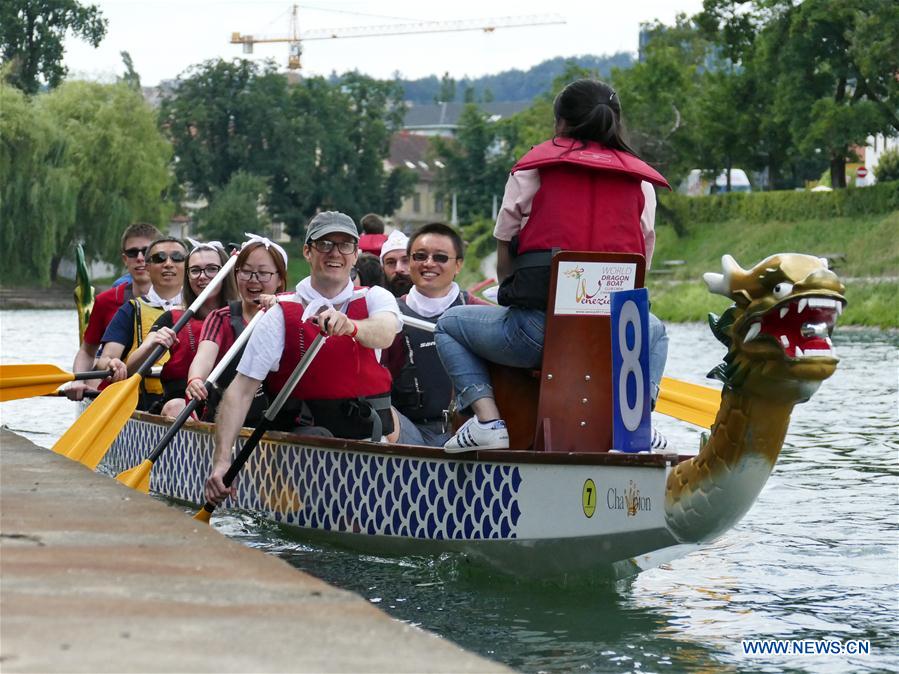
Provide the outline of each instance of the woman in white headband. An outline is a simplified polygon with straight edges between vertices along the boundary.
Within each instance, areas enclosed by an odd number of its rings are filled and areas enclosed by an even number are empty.
[[[188,374],[187,397],[208,400],[205,381],[219,360],[228,350],[245,327],[258,311],[271,304],[277,293],[285,291],[287,279],[287,255],[283,248],[266,238],[252,234],[246,234],[248,240],[242,245],[235,267],[235,276],[240,299],[210,314],[204,324],[197,354],[192,363]],[[219,389],[223,391],[234,377],[239,359],[235,359],[218,380]],[[247,418],[253,422],[264,409],[264,399],[257,396]],[[209,401],[202,415],[203,420],[214,420],[216,401]],[[185,403],[181,400],[181,410]]]

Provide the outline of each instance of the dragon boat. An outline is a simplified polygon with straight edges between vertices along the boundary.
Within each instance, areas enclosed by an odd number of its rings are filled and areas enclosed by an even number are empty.
[[[613,373],[614,316],[609,316],[609,290],[643,286],[643,257],[565,252],[554,256],[544,356],[540,371],[494,369],[497,402],[509,425],[511,449],[449,455],[439,449],[268,432],[236,481],[237,493],[224,507],[244,509],[301,532],[302,536],[366,551],[391,554],[463,553],[470,561],[522,578],[625,577],[686,553],[718,537],[740,520],[755,500],[776,464],[794,404],[807,401],[838,364],[829,336],[845,303],[843,284],[822,258],[797,254],[773,255],[746,270],[724,255],[722,273],[704,274],[709,290],[735,302],[721,317],[710,315],[711,330],[727,349],[724,362],[708,374],[724,383],[718,412],[696,455],[617,451],[623,441],[612,433],[618,400]],[[150,491],[197,505],[203,503],[203,485],[213,458],[214,426],[189,421],[152,468]],[[116,473],[139,464],[167,429],[172,420],[137,411],[114,442],[100,469]],[[252,430],[243,429],[237,449]]]

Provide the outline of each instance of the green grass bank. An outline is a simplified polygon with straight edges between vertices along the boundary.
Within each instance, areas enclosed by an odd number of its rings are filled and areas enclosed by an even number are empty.
[[[703,321],[710,310],[719,313],[730,304],[726,298],[709,294],[701,278],[705,271],[721,272],[721,255],[731,254],[742,267],[748,268],[769,255],[782,252],[797,252],[827,257],[846,285],[847,308],[840,323],[899,329],[899,311],[896,306],[899,295],[899,209],[885,213],[786,221],[757,222],[744,218],[688,224],[680,237],[672,226],[663,223],[658,227],[653,269],[647,280],[653,303],[653,311],[666,321]],[[682,260],[683,264],[665,264]]]

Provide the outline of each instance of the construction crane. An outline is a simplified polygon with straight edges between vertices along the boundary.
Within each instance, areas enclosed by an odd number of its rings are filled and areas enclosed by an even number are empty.
[[[434,21],[351,27],[332,29],[316,29],[300,33],[298,26],[298,5],[292,5],[288,36],[264,36],[244,35],[239,32],[232,32],[230,43],[243,45],[243,53],[252,55],[255,44],[276,43],[287,42],[289,48],[288,69],[297,70],[301,68],[302,41],[317,40],[353,38],[446,32],[479,31],[490,33],[499,28],[510,28],[540,25],[564,24],[565,20],[557,15],[536,15],[450,21]]]

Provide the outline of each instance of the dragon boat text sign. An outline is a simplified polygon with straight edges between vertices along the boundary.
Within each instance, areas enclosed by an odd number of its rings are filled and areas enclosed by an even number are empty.
[[[648,326],[649,310],[648,291],[643,288],[611,293],[612,382],[613,394],[613,448],[627,452],[648,451],[651,441],[650,412],[649,349],[649,331]]]
[[[610,293],[634,289],[637,276],[637,264],[631,263],[560,261],[558,265],[554,314],[559,315],[610,315]]]

